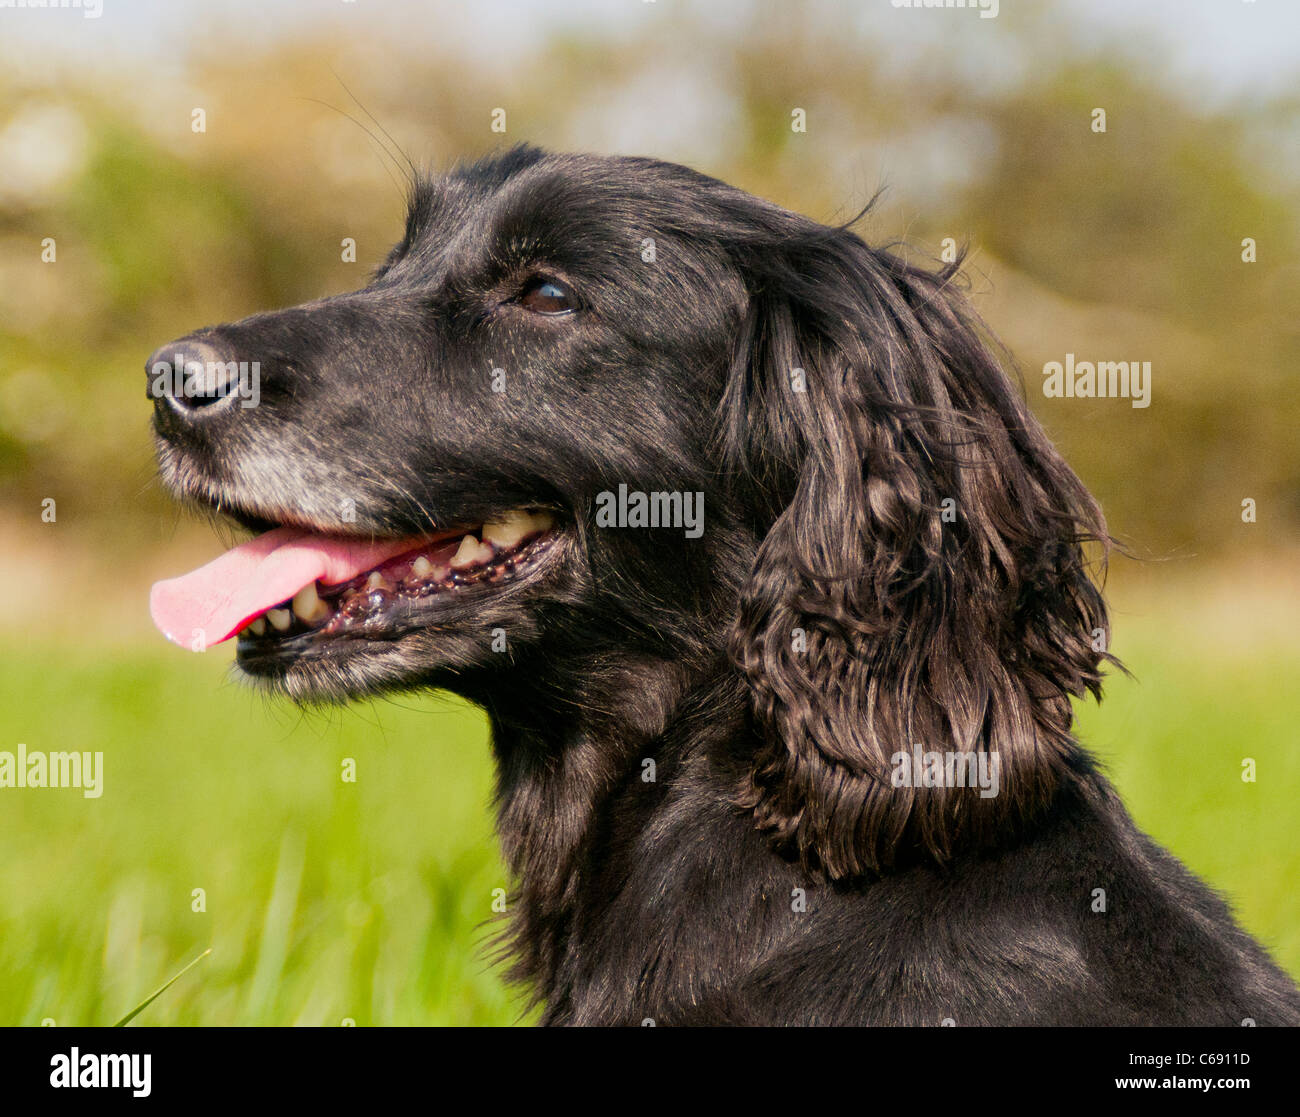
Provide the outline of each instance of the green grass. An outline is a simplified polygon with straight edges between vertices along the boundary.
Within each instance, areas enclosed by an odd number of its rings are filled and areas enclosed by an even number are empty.
[[[1229,900],[1243,925],[1267,946],[1292,976],[1300,976],[1300,850],[1296,840],[1300,779],[1300,687],[1300,648],[1293,642],[1244,648],[1228,640],[1222,647],[1196,627],[1194,617],[1163,616],[1140,620],[1120,617],[1120,631],[1132,630],[1129,640],[1114,648],[1136,678],[1110,677],[1102,705],[1079,706],[1077,735],[1101,759],[1139,826],[1168,848]],[[1243,759],[1255,760],[1256,782],[1243,782]]]
[[[103,751],[105,772],[103,797],[88,800],[77,790],[0,789],[0,1024],[112,1024],[209,946],[213,952],[141,1013],[136,1024],[337,1024],[509,1023],[519,1020],[523,1002],[485,959],[494,889],[505,886],[490,817],[491,770],[482,715],[446,698],[424,697],[311,715],[264,699],[226,679],[226,651],[195,656],[164,648],[126,653],[64,647],[0,659],[0,708],[7,710],[4,749]],[[356,783],[342,780],[344,758],[356,759]],[[206,912],[192,911],[195,888],[206,889]]]
[[[98,800],[72,790],[0,789],[0,1024],[112,1024],[210,947],[212,952],[143,1009],[133,1024],[502,1024],[520,1021],[523,1002],[485,958],[494,889],[506,885],[490,823],[491,770],[482,715],[447,698],[423,697],[308,715],[227,682],[224,650],[193,657],[168,648],[113,651],[60,645],[0,655],[0,705],[7,713],[2,749],[103,751],[106,789]],[[1300,923],[1296,890],[1300,856],[1293,839],[1300,774],[1294,727],[1300,723],[1300,654],[1293,646],[1218,657],[1191,641],[1157,640],[1168,624],[1131,622],[1131,643],[1118,648],[1140,680],[1112,679],[1106,704],[1082,709],[1081,734],[1106,762],[1140,824],[1231,897],[1244,921],[1294,973],[1300,970]],[[1240,781],[1241,759],[1257,760],[1258,783]],[[356,783],[341,780],[344,758],[356,759]],[[191,910],[195,888],[206,889],[206,912]]]

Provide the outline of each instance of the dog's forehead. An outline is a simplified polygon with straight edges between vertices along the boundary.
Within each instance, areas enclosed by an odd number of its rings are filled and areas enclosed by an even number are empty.
[[[498,158],[458,167],[438,176],[421,176],[416,181],[409,200],[404,235],[389,260],[388,268],[400,263],[404,272],[414,268],[424,275],[444,271],[455,262],[490,258],[498,252],[502,240],[514,236],[525,225],[536,235],[544,235],[548,227],[545,213],[536,211],[535,199],[545,195],[545,180],[560,173],[546,166],[540,152],[530,159]]]
[[[576,245],[614,249],[631,242],[640,253],[643,239],[671,229],[680,232],[700,217],[698,203],[708,191],[722,185],[683,166],[640,157],[545,153],[535,148],[520,148],[419,181],[411,198],[404,249],[427,263],[477,254],[493,255],[503,249],[559,253]]]

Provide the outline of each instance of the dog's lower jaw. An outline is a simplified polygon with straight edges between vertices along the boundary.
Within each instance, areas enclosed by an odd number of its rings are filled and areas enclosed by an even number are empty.
[[[307,705],[325,705],[420,689],[444,688],[474,699],[508,685],[517,671],[520,656],[543,635],[545,611],[582,597],[586,584],[580,564],[566,561],[573,551],[568,539],[552,541],[539,563],[518,581],[502,586],[486,583],[459,588],[433,617],[411,616],[399,630],[355,633],[323,638],[311,632],[281,642],[241,641],[235,667],[246,679],[267,692]]]
[[[492,658],[490,633],[460,630],[448,627],[408,634],[400,639],[351,640],[359,653],[337,660],[324,656],[278,664],[274,659],[238,660],[233,669],[258,688],[303,705],[329,705],[422,689],[455,689],[458,674],[486,669]],[[520,622],[513,629],[517,634],[525,626]]]

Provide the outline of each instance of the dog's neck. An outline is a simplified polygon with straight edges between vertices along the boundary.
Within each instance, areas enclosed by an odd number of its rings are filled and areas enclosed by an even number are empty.
[[[478,698],[489,713],[497,769],[497,815],[502,851],[515,883],[505,941],[514,960],[511,975],[532,985],[540,998],[550,1000],[575,923],[590,893],[582,888],[584,876],[600,869],[593,861],[594,841],[605,838],[616,803],[623,820],[644,810],[647,822],[657,800],[655,785],[669,779],[698,739],[697,726],[705,723],[714,738],[719,730],[740,738],[748,713],[743,682],[720,656],[708,665],[648,658],[586,663],[575,675],[575,685],[564,694],[531,686],[527,678],[514,679]]]

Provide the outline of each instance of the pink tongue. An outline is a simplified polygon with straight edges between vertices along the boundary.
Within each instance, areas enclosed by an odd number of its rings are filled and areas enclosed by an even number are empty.
[[[150,610],[154,623],[170,641],[199,650],[224,641],[261,613],[292,597],[299,590],[317,580],[329,586],[345,582],[393,557],[419,547],[420,540],[344,541],[288,527],[275,529],[239,546],[189,574],[156,583],[150,593]]]

